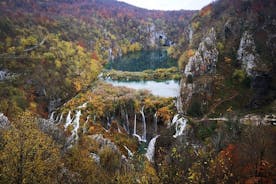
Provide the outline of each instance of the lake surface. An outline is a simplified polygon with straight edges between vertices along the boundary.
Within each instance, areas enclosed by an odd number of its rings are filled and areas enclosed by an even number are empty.
[[[154,69],[163,68],[168,68],[172,67],[177,66],[177,62],[175,59],[168,57],[167,52],[166,50],[162,49],[158,50],[148,51],[143,51],[133,52],[128,54],[121,57],[119,57],[107,63],[108,64],[104,67],[107,69],[112,69],[124,71],[143,71],[149,69],[156,70]]]
[[[169,57],[168,56],[166,50],[160,50],[150,51],[142,51],[130,53],[121,57],[109,62],[105,67],[107,69],[113,69],[123,71],[142,71],[150,69],[154,70],[160,68],[168,68],[172,67],[177,66],[177,61]],[[162,97],[175,97],[179,96],[179,92],[180,88],[179,81],[170,80],[166,81],[118,81],[110,79],[105,79],[104,81],[111,84],[115,86],[121,86],[131,88],[138,90],[148,90],[154,95]]]
[[[170,80],[166,81],[159,82],[155,81],[115,81],[110,79],[106,79],[105,82],[109,83],[115,86],[121,86],[131,88],[138,90],[147,90],[151,92],[154,95],[162,97],[175,97],[179,96],[179,92],[180,88],[179,85],[179,81]]]

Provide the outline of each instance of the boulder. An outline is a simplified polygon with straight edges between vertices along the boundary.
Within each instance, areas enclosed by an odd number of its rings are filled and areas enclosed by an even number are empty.
[[[8,129],[10,126],[10,121],[8,119],[4,114],[0,112],[0,129]]]

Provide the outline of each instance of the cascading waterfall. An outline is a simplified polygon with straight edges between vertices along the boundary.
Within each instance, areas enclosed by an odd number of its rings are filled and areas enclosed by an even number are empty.
[[[146,122],[144,112],[144,106],[143,106],[140,112],[142,116],[143,127],[142,140],[146,141],[147,140],[146,137],[147,132],[146,127]]]
[[[51,114],[49,119],[52,121],[55,121],[54,116],[55,112],[53,111]]]
[[[124,145],[124,147],[127,151],[128,153],[128,157],[133,157],[133,153],[132,152],[128,147]]]
[[[154,115],[154,127],[155,135],[157,135],[157,127],[158,129],[157,124],[157,111]]]
[[[156,139],[160,136],[158,135],[156,136],[150,140],[147,150],[146,154],[145,155],[150,162],[154,162],[155,147]]]
[[[69,111],[67,117],[66,118],[66,122],[64,126],[65,130],[66,130],[69,125],[70,125],[72,121],[71,116],[71,111]]]
[[[59,124],[62,122],[64,113],[62,112],[60,117],[58,123]]]
[[[176,131],[174,135],[173,136],[174,138],[178,138],[176,137],[183,135],[183,133],[186,127],[188,120],[186,118],[182,117],[179,116],[181,115],[176,114],[178,115],[175,115],[172,121],[171,126],[175,125],[175,131]]]
[[[79,109],[86,108],[88,103],[89,102],[85,102],[85,103],[77,107]]]
[[[76,139],[74,140],[78,140],[79,136],[78,138],[78,130],[80,126],[80,122],[81,110],[79,110],[76,112],[76,116],[73,122],[73,125],[74,127],[71,133],[72,133],[71,138],[71,140]]]
[[[137,129],[136,124],[137,122],[136,115],[135,113],[134,121],[134,125],[133,136],[138,138],[138,141],[141,142],[146,142],[146,140],[142,139],[141,136],[140,137],[137,133]]]

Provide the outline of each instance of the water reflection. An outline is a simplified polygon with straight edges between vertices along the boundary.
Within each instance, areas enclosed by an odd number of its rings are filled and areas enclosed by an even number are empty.
[[[167,55],[167,51],[163,49],[164,50],[160,49],[161,50],[145,51],[133,52],[128,54],[121,57],[119,57],[112,61],[108,62],[108,64],[104,67],[107,69],[112,69],[124,71],[143,71],[149,69],[156,70],[154,69],[163,68],[168,68],[172,67],[177,66],[177,62],[176,60],[171,58]]]

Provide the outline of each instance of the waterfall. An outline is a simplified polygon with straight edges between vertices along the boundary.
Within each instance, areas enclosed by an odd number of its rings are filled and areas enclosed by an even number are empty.
[[[146,154],[145,155],[150,162],[154,162],[155,147],[156,139],[160,136],[158,135],[156,136],[150,140],[147,150]]]
[[[146,122],[144,112],[144,106],[143,106],[140,112],[142,116],[143,127],[142,140],[146,141],[147,140],[146,137],[146,132],[147,134],[146,127]]]
[[[80,122],[81,110],[79,110],[76,112],[76,116],[73,122],[74,130],[73,128],[71,138],[74,139],[75,137],[75,140],[78,140],[78,130],[80,126]]]
[[[61,123],[63,119],[63,114],[65,113],[62,112],[58,122],[59,125]]]
[[[85,102],[85,103],[77,107],[79,109],[86,108],[88,103],[89,102]]]
[[[71,111],[69,111],[67,116],[66,119],[66,125],[65,123],[64,127],[66,130],[67,128],[71,123],[72,122],[71,115]]]
[[[135,113],[134,121],[134,125],[133,136],[138,138],[138,141],[141,142],[148,142],[146,140],[141,138],[142,137],[137,134],[137,129],[136,124],[137,122],[136,115]]]
[[[133,157],[133,153],[132,152],[128,147],[124,145],[124,147],[127,151],[128,153],[128,157]]]
[[[135,136],[136,132],[136,115],[135,113],[134,120],[134,128],[133,133]]]
[[[178,114],[176,114],[173,118],[171,125],[172,126],[176,123],[179,118],[180,115]]]
[[[49,121],[55,121],[54,116],[55,112],[53,111],[51,114],[49,119],[51,120]]]
[[[157,135],[157,127],[158,129],[157,124],[157,111],[154,115],[154,127],[155,135]]]
[[[186,127],[187,123],[188,120],[186,118],[182,117],[180,118],[179,118],[174,122],[172,122],[172,125],[176,124],[175,125],[175,131],[176,131],[174,135],[173,136],[174,138],[178,138],[176,137],[183,135],[183,133]]]

